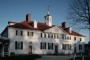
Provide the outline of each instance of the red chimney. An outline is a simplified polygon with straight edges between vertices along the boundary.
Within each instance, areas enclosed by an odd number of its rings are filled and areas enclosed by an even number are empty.
[[[29,24],[30,23],[30,19],[31,21],[30,16],[32,15],[28,14],[26,16],[26,20]]]
[[[62,22],[62,27],[66,28],[66,22]]]

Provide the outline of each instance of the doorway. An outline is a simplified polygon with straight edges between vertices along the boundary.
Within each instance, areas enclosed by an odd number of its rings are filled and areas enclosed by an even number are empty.
[[[55,45],[55,54],[58,54],[58,45]]]
[[[32,45],[29,45],[29,54],[32,54]]]

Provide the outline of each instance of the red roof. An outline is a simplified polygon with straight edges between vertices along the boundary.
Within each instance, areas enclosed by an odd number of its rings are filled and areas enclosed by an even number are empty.
[[[84,36],[74,31],[70,32],[72,33],[68,32],[68,28],[65,28],[61,26],[61,28],[65,31],[70,35],[79,36]]]
[[[8,27],[20,28],[24,29],[37,30],[43,31],[52,27],[54,26],[49,26],[44,23],[38,22],[37,24],[37,28],[34,28],[33,25],[33,21],[29,21],[31,22],[29,23],[26,21],[22,21],[24,22],[16,23],[15,25],[11,25]],[[67,30],[68,29],[61,26],[60,27],[70,35],[80,36],[84,36],[80,34],[74,31],[73,30],[70,34]]]
[[[33,21],[29,21],[31,22],[29,23],[26,21],[22,21],[24,22],[16,23],[15,25],[11,25],[8,27],[20,28],[25,29],[38,30],[43,31],[47,29],[51,28],[51,26],[49,26],[44,23],[42,23],[38,22],[37,24],[37,28],[34,28],[33,25]]]

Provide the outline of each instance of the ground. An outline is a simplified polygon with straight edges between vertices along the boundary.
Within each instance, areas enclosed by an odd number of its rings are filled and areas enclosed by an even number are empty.
[[[42,58],[35,59],[38,60],[69,60],[69,56],[42,56]]]
[[[72,60],[74,59],[70,59],[70,55],[15,55],[17,56],[12,56],[8,57],[0,58],[0,60]],[[80,56],[76,57],[76,60],[82,60],[82,57],[78,57]],[[85,57],[85,60],[90,60],[90,57]]]

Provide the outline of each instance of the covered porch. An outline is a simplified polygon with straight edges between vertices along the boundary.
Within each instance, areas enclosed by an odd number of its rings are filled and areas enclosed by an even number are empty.
[[[10,56],[9,55],[9,42],[10,40],[9,39],[4,37],[0,37],[0,57]]]

